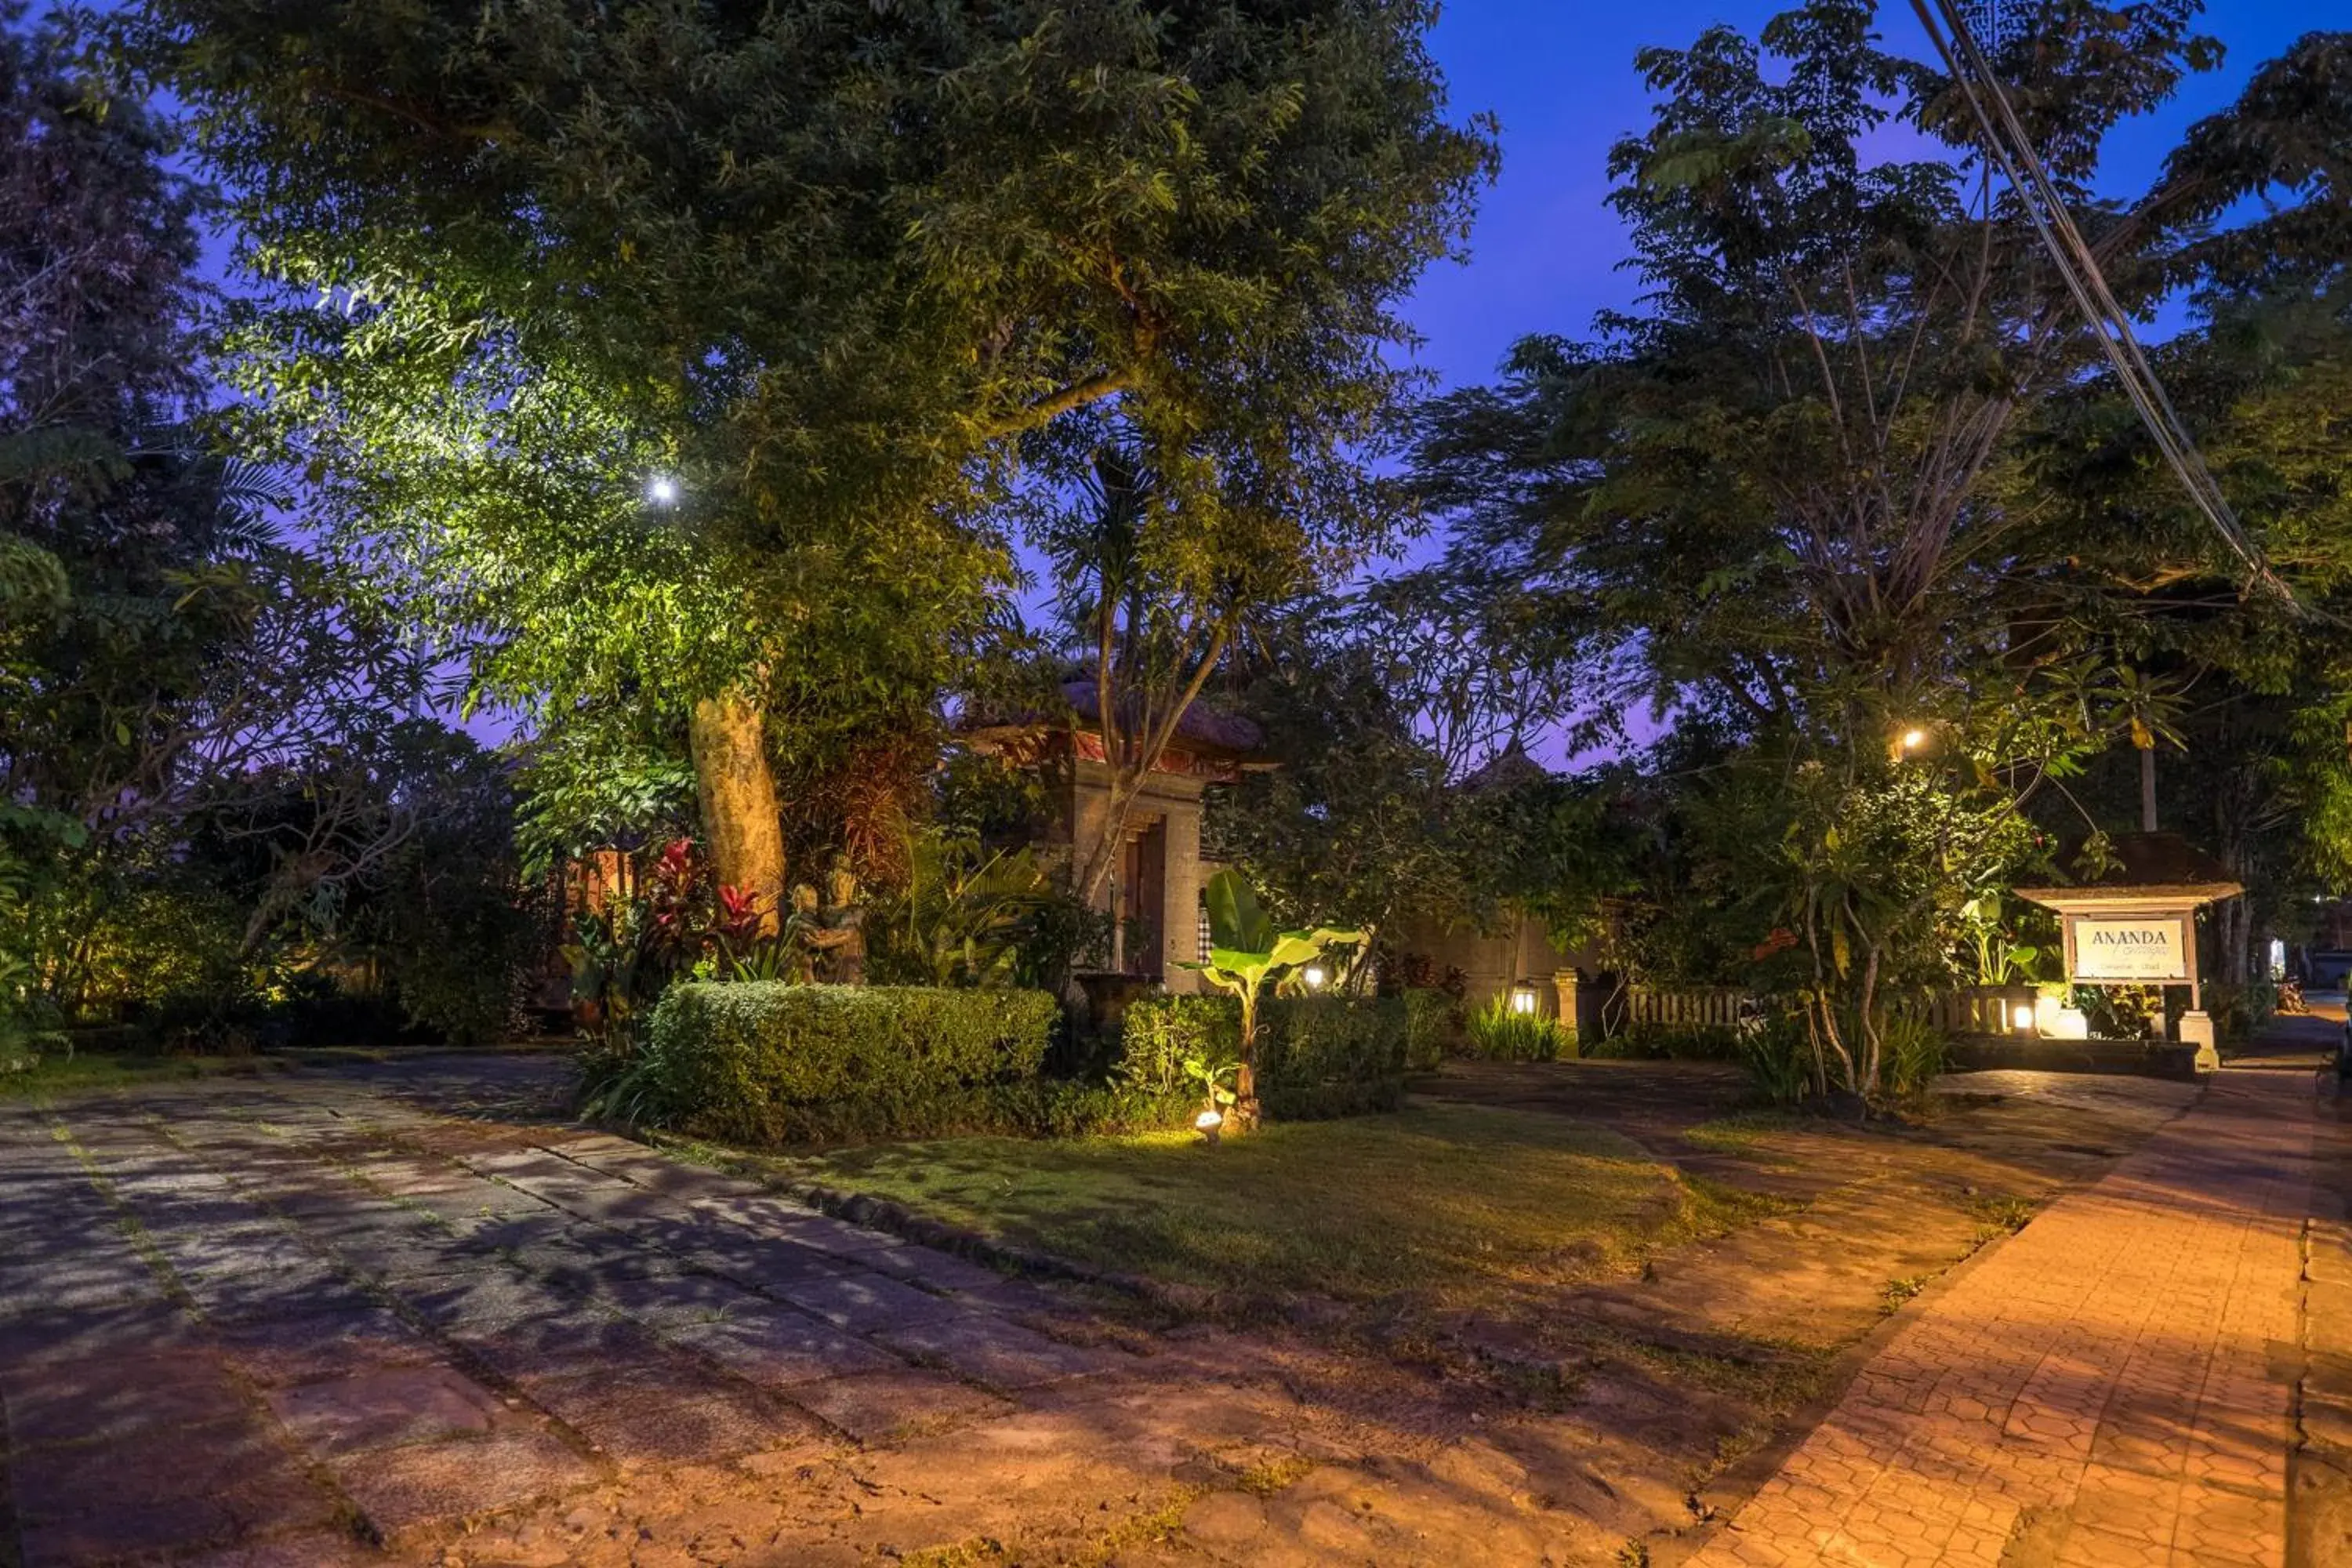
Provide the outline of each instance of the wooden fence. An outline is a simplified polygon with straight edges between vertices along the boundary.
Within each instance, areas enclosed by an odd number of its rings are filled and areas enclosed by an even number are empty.
[[[1744,1019],[1760,1016],[1764,1000],[1736,987],[1678,987],[1634,984],[1610,997],[1604,1007],[1606,1032],[1737,1030]],[[1958,987],[1920,997],[1915,1005],[1931,1026],[1949,1037],[2006,1037],[2032,1036],[2036,991],[2030,985]],[[1564,1004],[1574,996],[1573,989],[1564,987]],[[2027,1021],[2018,1022],[2022,1008]]]
[[[1927,995],[1923,1000],[1923,1015],[1933,1027],[1948,1036],[2010,1037],[2033,1034],[2036,990],[2027,985],[1963,987]],[[2020,1009],[2023,1010],[2024,1023],[2019,1024]]]
[[[1743,1007],[1752,1008],[1753,997],[1737,987],[1657,987],[1635,984],[1625,990],[1623,1021],[1628,1029],[1698,1030],[1736,1028],[1741,1020]]]

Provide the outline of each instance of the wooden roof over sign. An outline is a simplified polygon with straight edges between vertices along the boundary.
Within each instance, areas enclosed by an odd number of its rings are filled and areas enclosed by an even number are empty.
[[[2115,863],[2096,878],[2073,885],[2016,888],[2017,896],[2062,912],[2105,911],[2128,912],[2190,908],[2240,895],[2245,890],[2221,862],[2175,833],[2118,835],[2109,846]]]

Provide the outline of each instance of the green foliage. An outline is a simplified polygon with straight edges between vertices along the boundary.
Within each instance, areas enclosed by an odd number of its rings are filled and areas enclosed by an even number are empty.
[[[1406,1022],[1403,1005],[1396,1000],[1329,995],[1307,995],[1281,999],[1269,1013],[1270,1027],[1259,1053],[1260,1091],[1272,1116],[1295,1120],[1395,1109],[1401,1101],[1405,1064]]]
[[[1552,1018],[1513,1010],[1507,994],[1496,996],[1486,1006],[1471,1014],[1466,1021],[1466,1037],[1471,1054],[1486,1059],[1506,1061],[1552,1061],[1578,1055],[1575,1031]]]
[[[1198,1089],[1204,1111],[1221,1115],[1237,1102],[1238,1096],[1234,1085],[1237,1079],[1239,1063],[1232,1061],[1209,1061],[1197,1058],[1188,1058],[1181,1064],[1186,1079]]]
[[[1372,1110],[1392,1110],[1401,1100],[1407,1058],[1407,1011],[1402,1000],[1313,995],[1274,999],[1265,1009],[1255,1067],[1255,1088],[1270,1117],[1295,1120],[1357,1114]],[[1182,1090],[1195,1080],[1190,1063],[1213,1064],[1213,1070],[1241,1060],[1241,1005],[1232,996],[1157,995],[1131,1003],[1124,1016],[1118,1080],[1158,1095]]]
[[[1466,1022],[1460,999],[1436,987],[1408,987],[1400,994],[1405,1009],[1407,1044],[1406,1061],[1409,1071],[1433,1071],[1449,1056],[1461,1054],[1467,1045]]]
[[[339,547],[367,564],[379,598],[462,646],[476,695],[527,711],[545,740],[578,724],[658,752],[694,699],[737,688],[774,716],[771,745],[789,758],[929,710],[997,632],[992,613],[1015,574],[996,504],[1029,479],[1045,494],[1086,465],[1101,426],[1060,427],[1096,410],[1154,448],[1175,522],[1160,531],[1163,563],[1203,584],[1268,561],[1295,579],[1308,541],[1347,541],[1373,510],[1349,447],[1379,438],[1404,384],[1388,353],[1411,336],[1397,310],[1422,267],[1457,245],[1492,153],[1490,127],[1450,124],[1424,40],[1431,7],[1318,0],[1284,11],[1155,9],[1104,0],[874,6],[862,0],[518,12],[426,0],[392,26],[359,0],[286,9],[227,0],[156,0],[132,30],[194,120],[197,153],[236,201],[246,282],[228,332],[246,438],[312,484]],[[585,774],[572,774],[551,832],[604,812]]]
[[[839,1122],[905,1130],[920,1108],[940,1096],[1036,1083],[1060,1012],[1055,999],[1041,993],[1003,990],[687,983],[670,988],[655,1010],[648,1032],[649,1048],[660,1061],[660,1121],[735,1142],[771,1143],[789,1141],[801,1115],[816,1106]]]
[[[934,829],[917,836],[911,847],[907,885],[878,900],[866,924],[874,978],[882,983],[951,986],[1019,986],[1056,992],[1095,932],[1030,850],[987,850],[979,841]]]
[[[1428,412],[1419,468],[1425,494],[1455,518],[1450,572],[1466,591],[1501,577],[1574,663],[1580,699],[1601,713],[1674,712],[1675,734],[1619,778],[1644,823],[1627,957],[1660,978],[1743,984],[1800,995],[1835,1089],[1875,1099],[1907,1047],[1891,1020],[1899,994],[2042,959],[1989,900],[2043,856],[2040,824],[2137,814],[2126,779],[2141,748],[2189,741],[2218,778],[2195,782],[2196,816],[2245,840],[2239,865],[2293,832],[2279,787],[2301,773],[2318,823],[2346,780],[2336,649],[2299,645],[2274,605],[2241,602],[2231,564],[2139,430],[2018,205],[1982,164],[1978,129],[1935,63],[1894,54],[1861,0],[1809,0],[1749,36],[1726,26],[1642,57],[1654,112],[1611,157],[1646,292],[1638,312],[1603,317],[1593,342],[1524,339],[1498,386],[1452,394]],[[2105,139],[2217,58],[2188,5],[2049,7],[1999,67],[2021,117],[2128,311],[2152,313],[2184,286],[2214,311],[2252,301],[2312,387],[2231,428],[2230,405],[2265,380],[2221,346],[2243,325],[2184,343],[2168,369],[2236,359],[2237,372],[2184,377],[2246,458],[2223,483],[2261,506],[2282,570],[2326,595],[2343,584],[2342,458],[2294,434],[2323,420],[2348,332],[2340,269],[2344,203],[2310,153],[2352,124],[2342,35],[2317,35],[2262,72],[2239,106],[2196,127],[2152,190],[2116,204],[2090,190]],[[2292,688],[2312,719],[2307,752],[2245,696]],[[1881,139],[1897,120],[1914,132],[1891,161]]]
[[[1212,933],[1211,957],[1205,963],[1187,964],[1238,1001],[1238,1039],[1235,1054],[1241,1066],[1239,1115],[1244,1125],[1256,1117],[1258,1098],[1253,1080],[1258,1063],[1260,996],[1268,984],[1279,986],[1333,945],[1361,944],[1363,933],[1322,928],[1278,931],[1265,915],[1244,879],[1228,868],[1212,877],[1205,893]]]
[[[1117,1074],[1120,1079],[1161,1093],[1180,1092],[1187,1083],[1186,1061],[1238,1062],[1240,1047],[1240,1016],[1237,1002],[1223,995],[1166,994],[1139,998],[1128,1006],[1122,1017]]]
[[[1906,1010],[1896,1010],[1885,1024],[1883,1082],[1889,1096],[1897,1100],[1916,1100],[1925,1094],[1948,1064],[1948,1041],[1925,1018]]]
[[[1318,915],[1378,932],[1394,922],[1486,925],[1508,904],[1565,931],[1589,921],[1602,896],[1625,891],[1622,834],[1608,830],[1603,800],[1575,781],[1553,777],[1517,745],[1558,718],[1575,684],[1510,584],[1422,572],[1375,582],[1350,595],[1306,599],[1258,631],[1241,666],[1244,710],[1259,723],[1277,768],[1252,773],[1211,798],[1209,827],[1221,860],[1244,872],[1281,912]]]
[[[1738,1039],[1739,1058],[1759,1093],[1775,1107],[1791,1108],[1821,1092],[1822,1082],[1803,1021],[1786,1011],[1772,1011],[1760,1020],[1759,1027],[1743,1033]]]

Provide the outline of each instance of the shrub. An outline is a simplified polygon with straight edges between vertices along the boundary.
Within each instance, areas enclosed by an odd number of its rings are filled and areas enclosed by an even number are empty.
[[[1408,1069],[1417,1071],[1433,1070],[1446,1056],[1461,1054],[1466,1047],[1465,1024],[1459,999],[1441,988],[1414,986],[1402,991],[1401,998],[1405,1008]]]
[[[1139,998],[1127,1007],[1120,1025],[1120,1045],[1116,1072],[1119,1079],[1160,1093],[1182,1090],[1189,1081],[1182,1064],[1189,1058],[1218,1063],[1235,1062],[1239,1058],[1240,1014],[1238,1002],[1228,995],[1204,994],[1163,994]]]
[[[1258,1091],[1269,1115],[1277,1119],[1315,1120],[1395,1108],[1402,1100],[1407,1050],[1407,1011],[1402,1000],[1328,996],[1276,998],[1266,1005],[1261,1018],[1256,1073]],[[1120,1081],[1154,1094],[1187,1088],[1186,1058],[1220,1063],[1237,1059],[1241,1014],[1236,999],[1221,995],[1161,995],[1130,1005],[1124,1020]]]
[[[1809,1097],[1814,1087],[1811,1044],[1802,1017],[1790,1011],[1775,1011],[1768,1015],[1740,1040],[1741,1058],[1752,1082],[1764,1098],[1778,1107],[1794,1107]]]
[[[1924,1018],[1903,1011],[1890,1013],[1883,1026],[1881,1079],[1889,1094],[1900,1099],[1922,1095],[1947,1068],[1948,1046],[1945,1037]]]
[[[1550,1061],[1576,1055],[1575,1031],[1550,1018],[1535,1014],[1512,1012],[1507,996],[1498,996],[1467,1019],[1467,1038],[1473,1055],[1495,1061]]]
[[[806,1137],[819,1124],[870,1136],[921,1136],[968,1129],[966,1121],[992,1119],[1040,1090],[1040,1071],[1059,1009],[1053,996],[1032,991],[691,983],[672,986],[654,1012],[637,1093],[648,1105],[644,1119],[732,1142],[775,1144]]]

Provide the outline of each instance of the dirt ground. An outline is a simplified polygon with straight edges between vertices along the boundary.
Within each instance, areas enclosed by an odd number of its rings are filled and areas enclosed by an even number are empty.
[[[1454,1563],[1673,1563],[1827,1404],[1891,1312],[2066,1185],[2093,1178],[2188,1104],[2194,1086],[2014,1073],[1960,1078],[1922,1126],[1872,1130],[1738,1114],[1735,1075],[1676,1063],[1455,1068],[1428,1093],[1549,1110],[1611,1128],[1692,1179],[1776,1194],[1776,1215],[1653,1256],[1640,1272],[1479,1318],[1433,1314],[1410,1300],[1301,1325],[1192,1322],[1087,1290],[1000,1278],[962,1259],[855,1228],[560,1120],[561,1066],[545,1058],[438,1058],[380,1067],[318,1066],[263,1081],[141,1089],[12,1113],[0,1127],[0,1180],[47,1183],[0,1246],[0,1398],[8,1415],[9,1542],[22,1563],[164,1561],[239,1568],[391,1561],[452,1564]],[[245,1454],[229,1485],[205,1468],[215,1454]]]

